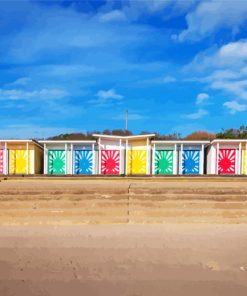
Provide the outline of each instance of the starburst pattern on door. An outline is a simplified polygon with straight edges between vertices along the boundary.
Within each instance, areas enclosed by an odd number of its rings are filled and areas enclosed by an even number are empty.
[[[182,154],[182,173],[185,174],[199,174],[200,158],[200,151],[198,150],[184,150]]]
[[[171,150],[156,150],[155,153],[155,174],[172,174],[173,172],[173,151]]]
[[[128,174],[146,174],[147,156],[147,151],[145,150],[128,150]]]
[[[74,153],[74,173],[77,174],[92,174],[93,166],[93,152],[90,150],[75,150]]]
[[[101,150],[101,174],[113,175],[121,173],[120,172],[120,150]]]
[[[218,173],[221,174],[235,174],[236,158],[236,150],[234,149],[221,149],[219,150],[218,159]]]
[[[9,151],[10,159],[10,174],[30,174],[35,172],[33,172],[34,166],[34,151],[32,150],[26,151],[28,150],[11,150]]]
[[[0,149],[0,174],[3,174],[4,172],[4,150]]]
[[[246,160],[247,156],[247,152],[246,150],[242,150],[242,174],[246,175],[247,173],[247,158]]]
[[[49,150],[48,153],[48,174],[65,174],[66,153],[65,150]]]

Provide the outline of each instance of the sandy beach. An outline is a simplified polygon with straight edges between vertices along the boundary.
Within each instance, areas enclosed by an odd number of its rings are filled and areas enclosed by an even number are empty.
[[[101,180],[79,179],[12,178],[0,181],[0,295],[7,296],[47,295],[51,296],[84,295],[88,296],[101,295],[113,296],[166,295],[172,296],[185,295],[247,295],[247,289],[247,210],[247,183],[244,178],[208,179],[210,178],[138,179]]]
[[[0,232],[0,295],[8,296],[13,295],[56,295],[63,296],[72,295],[76,296],[83,295],[144,295],[212,295],[247,295],[247,259],[246,252],[247,242],[247,225],[173,225],[103,225],[61,226],[57,227],[49,226],[39,226],[35,227],[27,226],[1,227]]]

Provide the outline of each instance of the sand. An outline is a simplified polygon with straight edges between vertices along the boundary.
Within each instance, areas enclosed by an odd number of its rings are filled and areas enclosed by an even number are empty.
[[[95,296],[99,295],[114,296],[160,296],[179,296],[247,295],[247,183],[245,178],[169,178],[151,179],[135,178],[113,179],[35,178],[12,178],[0,181],[0,296],[27,296],[31,295],[68,296]]]
[[[0,295],[6,296],[19,295],[57,295],[61,296],[102,295],[112,296],[131,295],[170,295],[201,295],[225,295],[247,295],[247,225],[179,225],[173,224],[171,225],[103,225],[61,226],[57,227],[49,226],[25,226],[1,227],[0,232]]]

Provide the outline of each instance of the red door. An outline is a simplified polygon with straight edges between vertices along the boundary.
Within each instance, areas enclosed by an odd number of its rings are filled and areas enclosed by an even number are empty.
[[[113,175],[118,174],[119,174],[120,170],[120,150],[101,150],[101,174]]]
[[[236,149],[221,149],[219,150],[218,161],[218,174],[235,174],[236,170]]]
[[[4,172],[4,150],[0,150],[0,174],[3,174]]]

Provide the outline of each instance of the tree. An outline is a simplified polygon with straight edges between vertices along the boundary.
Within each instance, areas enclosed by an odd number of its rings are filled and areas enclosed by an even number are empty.
[[[214,133],[210,133],[206,131],[202,131],[198,130],[200,131],[196,131],[190,134],[185,137],[185,140],[212,140],[216,138],[216,135]]]
[[[222,139],[247,139],[247,126],[242,125],[238,128],[240,129],[229,128],[231,129],[222,129],[222,131],[216,134],[217,138]]]

